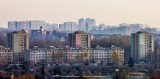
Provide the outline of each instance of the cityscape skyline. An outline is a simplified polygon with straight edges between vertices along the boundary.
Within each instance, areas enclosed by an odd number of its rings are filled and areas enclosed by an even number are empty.
[[[160,0],[0,0],[0,68],[0,79],[160,79],[160,22]]]
[[[80,0],[82,1],[74,0],[66,0],[68,1],[62,0],[48,0],[42,1],[44,0],[39,0],[38,2],[34,0],[30,0],[24,1],[16,0],[12,1],[8,0],[0,0],[0,6],[1,4],[0,10],[2,10],[1,13],[0,18],[1,16],[0,22],[0,26],[7,27],[7,23],[8,21],[21,20],[43,20],[50,23],[61,23],[67,21],[77,21],[77,19],[82,18],[86,18],[88,17],[96,19],[97,23],[98,24],[103,23],[109,25],[117,25],[123,23],[127,23],[132,24],[136,23],[147,24],[153,27],[158,27],[159,25],[160,15],[159,10],[160,8],[158,8],[159,6],[160,1],[158,0],[150,0],[146,1],[142,0],[136,0],[132,1],[124,0],[119,1],[111,0],[113,1],[105,0],[98,1],[92,0]]]

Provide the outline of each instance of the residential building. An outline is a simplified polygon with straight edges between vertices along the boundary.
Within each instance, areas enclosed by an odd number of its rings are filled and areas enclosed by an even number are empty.
[[[94,49],[93,48],[94,58],[95,62],[99,63],[103,62],[106,63],[113,62],[112,59],[112,57],[114,53],[114,51],[119,59],[120,63],[124,63],[124,49],[120,48],[121,47],[117,47],[113,45],[109,48],[105,48],[98,46]]]
[[[106,62],[107,63],[109,59],[109,53],[107,49],[105,48],[104,48],[97,46],[94,50],[93,48],[94,57],[94,61],[97,63]]]
[[[0,64],[2,65],[3,64],[7,64],[12,62],[13,60],[13,53],[11,49],[10,48],[6,48],[2,46],[0,46]]]
[[[16,31],[20,31],[22,29],[29,30],[27,31],[34,30],[38,30],[41,26],[44,27],[44,30],[50,30],[57,29],[58,25],[57,27],[57,24],[52,24],[52,25],[43,21],[35,20],[31,21],[9,21],[8,24],[8,29],[11,30]]]
[[[72,32],[78,31],[78,26],[77,22],[64,22],[64,27],[65,31]]]
[[[78,24],[79,26],[78,30],[81,31],[85,31],[86,29],[85,25],[86,27],[85,21],[86,20],[82,18],[78,20]]]
[[[28,61],[36,63],[78,63],[91,62],[95,61],[97,63],[103,62],[106,63],[112,62],[111,59],[114,52],[118,55],[120,62],[121,63],[125,62],[124,61],[124,49],[122,49],[113,45],[112,47],[108,48],[106,48],[98,47],[94,49],[88,48],[87,49],[75,48],[66,47],[64,48],[56,48],[52,46],[51,46],[48,48],[39,48],[36,46],[34,46],[34,48],[26,50],[24,54],[24,57],[25,61]]]
[[[154,59],[154,35],[151,33],[149,33],[144,31],[140,31],[136,33],[132,33],[131,36],[131,57],[136,61],[141,61],[139,60],[143,61],[145,60],[149,61],[153,61]]]
[[[17,28],[18,24],[17,21],[12,21],[8,22],[8,30],[15,30],[13,31],[17,30],[18,26]]]
[[[50,30],[52,31],[53,30],[59,30],[59,28],[58,24],[51,24],[51,27],[47,29]]]
[[[156,45],[154,52],[155,50],[155,62],[159,62],[160,60],[160,34],[154,34],[154,40],[156,44],[155,47]]]
[[[68,62],[68,58],[66,52],[68,51],[64,48],[56,48],[52,46],[48,46],[50,47],[46,48],[46,53],[47,59],[46,57],[47,63],[63,63]]]
[[[29,32],[25,30],[22,29],[21,31],[16,31],[9,33],[7,33],[7,48],[11,48],[11,50],[12,50],[14,55],[14,59],[15,61],[20,60],[23,56],[23,52],[29,48]]]
[[[68,46],[74,48],[90,48],[91,46],[91,35],[82,31],[77,31],[73,33],[69,33],[68,36]]]
[[[29,49],[24,52],[24,60],[27,61],[34,63],[39,63],[37,62],[42,63],[46,62],[46,56],[47,58],[46,54],[46,51],[44,49],[40,48],[39,48],[36,46],[35,46],[31,49]]]
[[[110,58],[109,62],[113,62],[114,61],[118,62],[119,64],[123,64],[124,62],[124,57],[125,53],[124,49],[123,49],[119,47],[114,46],[116,45],[112,45],[109,49],[108,47],[109,57]],[[117,60],[115,60],[115,59],[116,59]]]
[[[42,29],[42,25],[39,30],[31,30],[31,36],[30,34],[31,41],[41,41],[46,39],[46,31]]]
[[[90,29],[91,31],[93,27],[96,26],[96,21],[93,19],[88,18],[84,19],[83,18],[79,19],[78,23],[79,21],[79,31],[84,31],[88,33],[90,32]]]
[[[149,79],[149,78],[148,74],[147,74],[143,72],[129,72],[129,74],[128,72],[126,77],[130,79],[141,79],[146,78],[144,79]]]
[[[56,59],[56,57],[54,60],[55,52],[57,52],[53,46],[50,46],[50,47],[46,49],[46,62],[49,63],[54,63]]]
[[[72,49],[67,49],[66,52],[66,56],[67,54],[68,61],[73,62],[79,63],[84,62],[90,62],[95,59],[92,57],[94,57],[93,54],[94,56],[92,49],[84,49],[74,48],[70,48]]]
[[[46,63],[71,63],[69,62],[76,63],[81,63],[83,61],[89,61],[93,60],[93,54],[91,49],[75,49],[71,48],[73,49],[63,48],[55,48],[52,46],[51,46],[48,48],[39,48],[36,46],[35,46],[31,49],[29,49],[25,51],[24,56],[25,61],[27,61],[35,63],[43,63],[41,62]]]
[[[64,24],[59,24],[59,29],[62,33],[65,29],[65,28]]]

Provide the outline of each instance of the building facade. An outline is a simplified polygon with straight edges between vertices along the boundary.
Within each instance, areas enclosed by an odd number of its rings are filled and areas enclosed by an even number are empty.
[[[68,46],[74,48],[90,48],[91,46],[91,35],[82,31],[77,31],[73,33],[69,33],[68,36]]]
[[[25,51],[24,57],[25,61],[28,61],[36,63],[43,63],[41,62],[50,63],[78,63],[93,62],[98,63],[102,62],[107,63],[112,62],[111,59],[114,52],[116,51],[117,54],[119,58],[121,64],[122,63],[124,62],[124,49],[118,48],[120,47],[113,46],[109,48],[106,48],[98,47],[94,49],[88,48],[89,49],[73,48],[68,48],[70,47],[62,48],[56,48],[52,46],[51,46],[48,48],[42,48],[44,49],[39,48],[36,46],[33,48]]]
[[[42,29],[42,25],[39,30],[31,30],[31,34],[30,37],[31,39],[29,40],[34,41],[42,41],[46,39],[46,31]]]
[[[30,21],[31,20],[27,21],[9,21],[8,24],[8,29],[14,31],[20,31],[22,29],[29,30],[27,31],[34,30],[38,30],[41,26],[44,27],[45,30],[54,30],[55,28],[55,31],[58,27],[58,24],[50,24],[45,22],[45,21],[34,20]]]
[[[94,58],[95,62],[100,63],[102,62],[107,63],[114,62],[112,60],[115,58],[112,58],[114,54],[114,51],[116,53],[117,57],[118,60],[119,58],[119,63],[124,63],[124,49],[119,48],[121,47],[117,47],[113,45],[109,48],[104,48],[97,46],[94,50],[93,48]]]
[[[136,61],[145,60],[149,61],[153,61],[154,59],[154,35],[151,33],[140,31],[136,33],[132,33],[131,36],[131,57]]]
[[[44,49],[40,48],[39,48],[36,46],[35,46],[31,49],[29,49],[24,52],[24,60],[27,61],[35,63],[42,62],[46,62],[46,51]]]
[[[13,49],[14,57],[15,62],[16,61],[22,58],[23,56],[23,52],[29,48],[29,33],[27,31],[23,30],[19,31],[15,31],[10,33],[7,33],[7,48],[11,48],[12,51]]]
[[[65,31],[71,32],[78,31],[78,26],[77,22],[64,22],[64,27]]]
[[[79,26],[79,31],[84,31],[88,33],[91,31],[94,26],[96,26],[96,21],[93,19],[87,18],[85,19],[81,18],[81,20],[80,18],[78,22]]]
[[[2,46],[0,46],[0,64],[7,64],[12,62],[13,60],[13,53],[11,49],[10,48],[6,48]]]
[[[67,52],[67,57],[70,62],[79,62],[77,63],[86,62],[90,62],[94,59],[93,56],[94,58],[93,54],[94,56],[93,51],[92,49],[85,49],[71,48],[73,49],[67,50],[66,54]]]

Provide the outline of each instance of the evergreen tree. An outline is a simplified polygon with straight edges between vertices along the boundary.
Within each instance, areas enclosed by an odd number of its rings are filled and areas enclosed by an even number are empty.
[[[134,62],[132,58],[133,57],[130,57],[128,63],[129,68],[130,67],[134,67]]]
[[[42,64],[41,73],[41,78],[43,79],[45,75],[45,66],[46,65]]]

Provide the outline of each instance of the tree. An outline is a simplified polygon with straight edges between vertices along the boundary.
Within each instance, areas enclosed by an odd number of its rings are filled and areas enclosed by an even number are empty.
[[[54,63],[61,64],[59,63],[64,63],[65,52],[62,51],[64,50],[58,50],[58,52],[54,52],[53,59]]]
[[[113,79],[120,79],[120,73],[118,72],[117,71],[113,77]]]
[[[126,73],[125,69],[123,69],[121,74],[121,78],[124,79],[128,79],[127,75],[127,71]]]
[[[21,64],[23,65],[19,65],[21,66],[23,70],[29,70],[29,62],[25,61]]]
[[[46,65],[42,64],[41,73],[42,78],[44,78],[45,72],[45,66]]]
[[[113,51],[112,55],[111,56],[111,61],[116,64],[117,68],[118,66],[121,62],[122,61],[120,56],[117,51]]]
[[[160,72],[153,72],[151,75],[151,79],[160,79]]]
[[[93,38],[92,42],[91,40],[92,44],[91,42],[91,47],[94,48],[97,46],[95,45],[99,45],[101,47],[106,47],[104,48],[109,47],[112,45],[113,45],[123,48],[121,49],[125,49],[124,52],[125,50],[124,59],[125,59],[124,62],[128,62],[129,56],[130,58],[130,54],[131,48],[130,50],[131,46],[131,40],[130,36],[121,36],[115,35],[111,35],[106,37],[100,38]]]
[[[62,75],[63,73],[62,68],[64,68],[59,66],[59,65],[57,65],[55,66],[53,71],[54,75]]]
[[[78,53],[77,58],[76,56],[77,60],[77,61],[82,62],[86,61],[88,56],[88,53],[84,52],[85,53]]]
[[[134,67],[134,62],[132,58],[133,57],[130,57],[128,63],[129,68],[130,67]]]

